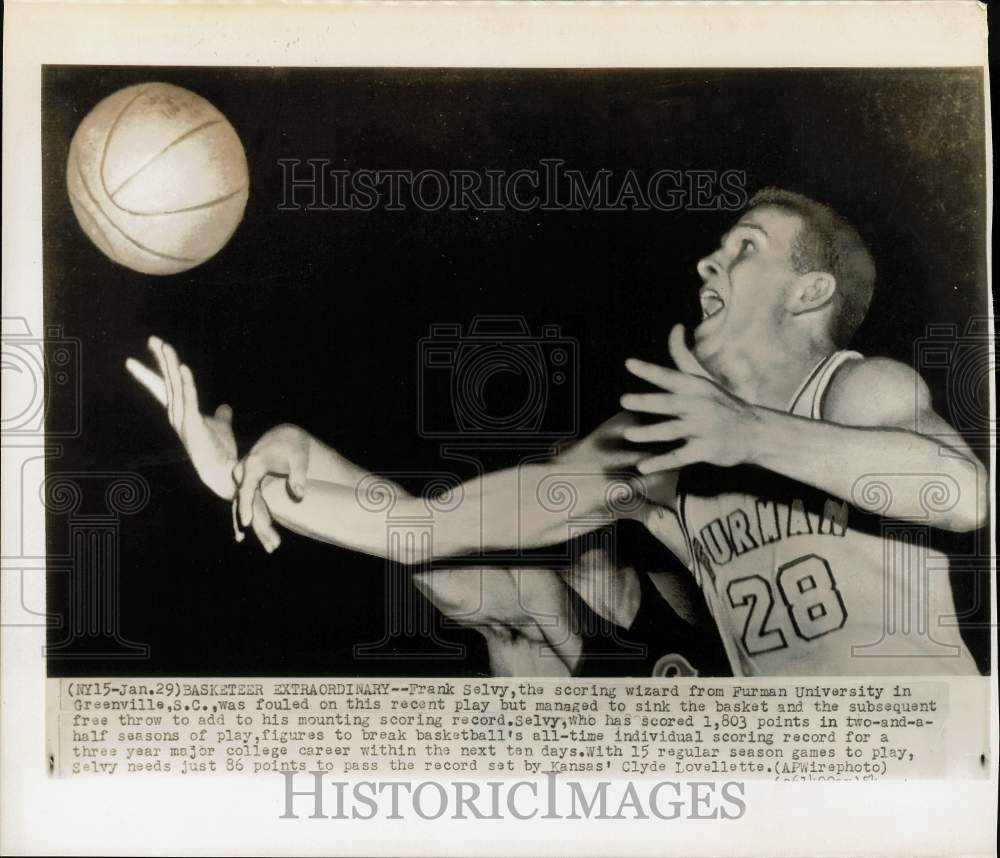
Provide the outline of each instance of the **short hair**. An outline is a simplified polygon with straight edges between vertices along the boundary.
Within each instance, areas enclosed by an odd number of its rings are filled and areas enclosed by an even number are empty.
[[[793,242],[791,260],[794,270],[799,273],[822,271],[830,274],[837,280],[830,334],[833,341],[840,349],[847,345],[866,316],[873,295],[876,271],[872,255],[855,227],[828,206],[795,192],[768,186],[754,194],[748,202],[745,211],[766,206],[776,207],[798,216],[802,224]]]

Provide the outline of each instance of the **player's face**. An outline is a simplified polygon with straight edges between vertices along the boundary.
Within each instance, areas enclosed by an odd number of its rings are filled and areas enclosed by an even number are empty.
[[[781,322],[788,292],[798,277],[791,260],[793,244],[801,223],[799,218],[780,209],[766,206],[749,210],[722,238],[718,249],[698,263],[698,271],[703,281],[699,294],[702,307],[702,321],[695,331],[695,353],[701,360],[710,359],[723,349],[738,343],[748,343],[766,346],[771,341],[770,335]]]

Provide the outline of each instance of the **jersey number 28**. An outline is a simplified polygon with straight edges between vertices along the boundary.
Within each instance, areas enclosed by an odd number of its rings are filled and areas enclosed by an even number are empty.
[[[811,553],[779,567],[775,581],[784,606],[796,635],[803,640],[810,641],[841,628],[846,623],[847,611],[828,562]],[[769,581],[759,575],[752,575],[731,581],[726,590],[732,608],[749,607],[743,631],[743,642],[749,654],[754,655],[788,647],[785,633],[781,627],[770,623],[775,601]]]

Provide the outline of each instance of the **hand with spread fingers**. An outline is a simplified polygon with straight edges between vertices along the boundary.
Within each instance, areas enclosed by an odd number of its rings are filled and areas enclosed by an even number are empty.
[[[156,361],[160,375],[133,357],[126,360],[126,369],[165,407],[171,425],[178,435],[196,470],[203,483],[221,498],[229,500],[235,498],[236,488],[232,472],[237,460],[237,447],[232,428],[232,410],[227,404],[220,405],[212,416],[202,414],[199,409],[197,390],[190,367],[181,363],[174,348],[154,335],[148,339],[148,346]]]
[[[234,468],[233,475],[238,487],[235,503],[240,524],[244,527],[252,527],[260,542],[269,553],[277,549],[281,541],[269,511],[261,495],[261,487],[266,479],[276,477],[284,478],[289,495],[296,501],[303,499],[306,490],[311,436],[301,428],[290,424],[282,424],[268,431],[258,440],[250,451]]]
[[[623,395],[621,406],[629,411],[660,415],[671,418],[662,422],[624,429],[624,437],[632,443],[655,443],[682,442],[681,446],[666,453],[645,458],[638,463],[638,470],[644,474],[676,469],[699,462],[723,466],[733,466],[751,461],[754,447],[754,432],[760,421],[758,408],[734,396],[713,381],[685,344],[683,326],[677,324],[671,332],[669,343],[670,354],[679,369],[671,369],[635,359],[626,361],[626,368],[634,375],[660,388],[664,392]]]

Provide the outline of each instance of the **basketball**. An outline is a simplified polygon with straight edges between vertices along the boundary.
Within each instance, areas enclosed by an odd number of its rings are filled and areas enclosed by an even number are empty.
[[[249,179],[245,154],[239,137],[224,115],[205,99],[192,92],[170,84],[153,82],[127,87],[101,100],[81,122],[71,142],[67,166],[67,183],[70,202],[80,226],[97,247],[113,261],[143,274],[168,275],[191,269],[218,253],[231,237],[242,217],[248,196]]]

